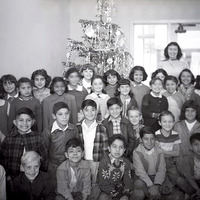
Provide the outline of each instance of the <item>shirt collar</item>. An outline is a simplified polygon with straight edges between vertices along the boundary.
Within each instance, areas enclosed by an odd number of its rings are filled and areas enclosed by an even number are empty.
[[[78,84],[76,89],[72,88],[69,84],[68,86],[68,90],[71,91],[71,90],[82,91],[83,89],[83,87],[79,85]]]
[[[111,116],[110,116],[108,121],[114,121],[121,122],[121,116],[117,117],[119,118],[114,118]]]
[[[59,130],[64,131],[69,127],[68,125],[63,129],[62,129],[58,126],[57,121],[54,121],[53,125],[52,126],[51,133],[55,131],[55,130]]]
[[[104,99],[108,96],[107,95],[103,93],[98,95],[97,94],[93,92],[93,93],[90,94],[92,98],[99,98],[99,97],[103,99]]]
[[[28,101],[26,100],[25,100],[20,97],[19,96],[19,100],[24,101]],[[30,96],[28,100],[33,100],[33,96]]]
[[[154,152],[154,147],[150,150],[148,150],[144,148],[145,154],[150,155],[152,155]]]
[[[91,87],[91,82],[87,82],[83,77],[82,81],[82,84],[87,87]]]
[[[114,158],[111,154],[110,152],[108,155],[110,159],[111,163],[112,165],[116,159],[117,158]],[[121,158],[123,157],[119,158],[119,162],[123,162],[123,158]]]
[[[157,97],[151,90],[150,94],[154,97],[158,98],[162,98],[162,94],[160,93]]]
[[[17,98],[19,95],[19,93],[16,93],[16,95],[12,96],[9,94],[7,94],[7,99],[12,98]]]
[[[142,86],[142,83],[138,84],[136,84],[133,80],[132,83],[133,87],[140,86]]]
[[[85,122],[85,118],[82,122],[82,126],[83,126],[88,129],[91,129],[97,126],[98,125],[96,121],[95,119],[94,121],[89,128]]]

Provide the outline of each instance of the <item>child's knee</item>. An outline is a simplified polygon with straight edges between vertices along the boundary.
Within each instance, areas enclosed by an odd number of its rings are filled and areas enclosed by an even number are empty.
[[[143,181],[139,179],[137,179],[134,183],[134,188],[137,189],[141,189],[146,188],[146,183]]]
[[[130,197],[130,200],[141,200],[145,199],[145,194],[142,190],[138,190],[136,188],[132,193]]]

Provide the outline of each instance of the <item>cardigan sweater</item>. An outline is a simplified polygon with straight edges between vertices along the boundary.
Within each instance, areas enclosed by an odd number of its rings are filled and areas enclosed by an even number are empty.
[[[52,116],[53,110],[53,106],[55,103],[62,102],[66,103],[69,107],[70,111],[70,117],[69,122],[73,124],[76,124],[78,119],[77,114],[78,112],[75,97],[69,94],[65,93],[64,94],[60,96],[56,94],[52,94],[46,98],[44,99],[43,104],[43,131],[46,127],[47,128],[53,124],[54,120]]]
[[[153,117],[153,113],[159,114],[163,111],[166,110],[168,110],[168,102],[166,97],[162,95],[162,97],[161,98],[152,96],[151,94],[148,94],[144,96],[142,103],[142,113],[144,121],[144,125],[151,126],[156,132],[159,128],[160,130],[160,127],[158,123],[158,119]]]
[[[181,120],[183,121],[176,122],[174,126],[174,129],[177,133],[178,131],[179,136],[181,140],[180,149],[181,154],[184,155],[188,153],[190,149],[190,143],[189,139],[192,134],[196,133],[200,133],[200,124],[197,120],[196,122],[191,130],[189,131],[185,122],[185,120]]]
[[[131,172],[130,161],[127,159],[123,157],[120,158],[120,166],[118,167],[113,163],[111,163],[111,159],[110,159],[109,155],[106,154],[102,160],[100,162],[98,170],[97,178],[97,182],[101,190],[102,191],[109,195],[113,196],[117,192],[118,188],[120,190],[123,186],[123,191],[127,191],[127,193],[131,192],[133,189],[133,180],[131,176]]]

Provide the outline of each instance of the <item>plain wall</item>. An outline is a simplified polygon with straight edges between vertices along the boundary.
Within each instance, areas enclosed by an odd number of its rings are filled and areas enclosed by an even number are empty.
[[[95,20],[97,0],[0,0],[0,77],[4,74],[11,73],[15,75],[18,78],[22,76],[30,76],[33,71],[40,68],[45,68],[51,76],[62,75],[63,69],[61,62],[66,60],[66,55],[67,37],[80,41],[82,41],[83,34],[80,26],[79,19]],[[195,19],[200,20],[200,11],[199,13],[200,4],[200,0],[115,0],[116,13],[113,22],[120,26],[126,37],[126,45],[130,51],[130,42],[132,37],[131,32],[131,28],[134,21],[143,20],[186,20]]]
[[[143,20],[148,21],[153,21],[160,20],[158,21],[189,20],[200,20],[200,11],[199,13],[200,5],[200,0],[115,0],[115,15],[112,23],[118,24],[121,28],[125,35],[126,39],[126,46],[130,51],[131,37],[133,37],[131,34],[131,29],[134,22],[143,21]],[[96,20],[95,16],[96,14],[96,0],[72,0],[70,8],[70,36],[77,40],[82,40],[81,37],[83,34],[79,22],[78,24],[79,19]],[[74,11],[78,9],[78,13]]]
[[[49,74],[53,76],[58,75],[62,75],[63,69],[61,62],[66,60],[66,51],[67,37],[69,37],[69,23],[70,17],[69,12],[70,0],[0,0],[0,76],[10,73],[14,75],[18,78],[22,76],[30,77],[32,72],[37,69],[45,68]]]

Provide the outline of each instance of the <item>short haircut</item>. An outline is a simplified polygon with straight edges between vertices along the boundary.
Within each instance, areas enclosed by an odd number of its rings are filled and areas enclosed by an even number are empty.
[[[65,108],[69,111],[70,111],[69,107],[66,103],[62,102],[58,102],[54,104],[53,107],[53,114],[56,115],[56,114],[60,109]]]
[[[195,133],[191,135],[190,138],[190,144],[194,144],[192,143],[196,140],[200,141],[200,133]]]
[[[116,96],[120,95],[120,92],[117,90],[119,89],[121,85],[129,85],[131,88],[131,83],[129,79],[125,79],[123,78],[118,81],[115,95]],[[132,92],[131,93],[131,89],[129,93],[129,94],[131,98],[134,96]]]
[[[119,81],[121,77],[120,77],[119,73],[115,70],[114,69],[110,69],[104,73],[103,77],[106,83],[107,83],[107,80],[108,76],[112,75],[110,76],[116,76],[118,81]]]
[[[91,80],[91,83],[92,85],[95,79],[99,79],[102,80],[102,81],[105,85],[105,81],[102,76],[98,75],[94,75],[96,76],[93,76]]]
[[[165,116],[171,116],[173,120],[174,121],[175,121],[175,117],[173,113],[172,112],[168,110],[165,110],[160,113],[158,121],[161,121],[162,117]]]
[[[186,109],[188,108],[192,108],[196,110],[196,117],[197,121],[199,121],[200,123],[200,108],[198,104],[193,100],[187,100],[183,105],[181,109],[180,120],[184,120],[186,119],[185,114]]]
[[[22,114],[26,114],[33,119],[35,119],[35,118],[34,114],[32,110],[26,107],[23,107],[17,110],[15,115],[15,119]]]
[[[111,97],[107,102],[107,107],[110,108],[108,107],[112,106],[116,104],[121,107],[122,107],[122,103],[120,99],[115,97]]]
[[[161,82],[164,88],[164,84],[163,81],[158,77],[154,77],[156,78],[152,78],[149,83],[150,86],[156,82],[157,80],[161,81]]]
[[[90,64],[84,64],[81,68],[82,69],[79,71],[83,72],[83,71],[88,69],[93,71],[94,74],[94,67]]]
[[[77,73],[80,78],[80,74],[78,69],[74,67],[70,67],[72,68],[69,68],[65,74],[65,78],[68,79],[68,77],[71,75],[69,74],[76,73]]]
[[[145,81],[146,80],[148,76],[145,70],[142,66],[134,66],[131,70],[129,74],[129,79],[133,81],[134,81],[134,73],[137,71],[141,71],[143,74],[143,80],[141,81]]]
[[[41,161],[41,157],[37,152],[33,151],[29,151],[25,152],[23,156],[21,158],[21,163],[23,166],[33,161],[37,160],[39,163],[39,165]]]
[[[82,110],[87,107],[90,106],[96,109],[97,109],[97,106],[96,102],[90,99],[87,99],[83,101],[81,107]]]
[[[45,79],[45,86],[43,87],[48,87],[51,81],[51,76],[48,75],[45,69],[41,69],[34,71],[32,74],[31,79],[33,82],[34,85],[34,80],[36,76],[40,75],[44,77]]]
[[[182,51],[180,47],[177,42],[171,42],[165,47],[164,51],[164,55],[167,60],[169,59],[168,48],[170,46],[177,46],[178,50],[177,59],[180,60],[180,58],[181,58],[183,54],[182,55]]]
[[[80,139],[76,138],[72,138],[66,143],[65,148],[65,152],[67,152],[70,147],[74,148],[79,147],[83,150],[81,151],[84,151],[84,147]]]
[[[151,79],[155,78],[158,73],[162,73],[166,78],[168,76],[167,72],[163,69],[157,69],[156,71],[152,73]]]
[[[24,83],[29,83],[31,86],[32,88],[33,84],[33,83],[29,78],[25,77],[21,77],[18,81],[18,86],[19,88],[21,84]]]
[[[187,72],[191,74],[191,84],[194,84],[195,82],[195,77],[193,73],[192,74],[191,70],[186,68],[187,69],[183,69],[179,75],[179,80],[182,85],[181,77],[183,73],[183,72]]]
[[[123,142],[124,146],[124,148],[127,148],[128,145],[126,140],[124,136],[120,134],[115,134],[109,138],[108,141],[108,146],[111,146],[114,141],[117,140],[121,140]]]
[[[141,128],[140,133],[140,138],[143,138],[145,134],[153,134],[155,137],[155,132],[153,128],[149,126],[143,126],[145,127]]]
[[[165,77],[164,81],[164,85],[166,85],[166,82],[169,80],[174,82],[174,84],[175,82],[177,86],[178,84],[178,80],[175,76],[169,75]]]
[[[55,93],[54,89],[54,85],[58,82],[62,82],[64,84],[65,88],[65,93],[69,92],[68,91],[68,88],[65,81],[62,77],[54,77],[50,85],[50,93],[53,94]]]

